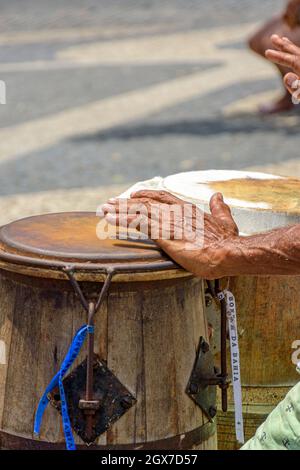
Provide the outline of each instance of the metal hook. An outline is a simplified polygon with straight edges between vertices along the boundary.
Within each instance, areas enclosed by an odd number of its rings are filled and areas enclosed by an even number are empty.
[[[96,303],[90,302],[86,299],[80,286],[75,277],[75,270],[73,266],[66,266],[63,270],[68,277],[75,291],[78,295],[83,308],[88,312],[88,316],[87,323],[89,327],[88,333],[87,356],[86,390],[85,399],[81,399],[78,406],[83,409],[86,415],[86,433],[89,438],[93,433],[93,416],[100,405],[99,400],[93,400],[94,364],[94,318],[101,305],[104,298],[107,293],[115,271],[113,268],[108,268],[107,272],[107,276],[103,285]]]
[[[226,299],[224,298],[220,300],[221,314],[221,377],[227,378],[227,351],[226,353],[227,345],[227,318],[226,303]],[[221,389],[222,409],[223,412],[226,412],[228,408],[228,404],[227,393],[228,384],[226,380],[219,384]],[[215,293],[218,294],[222,292],[220,285],[220,281],[215,279]]]

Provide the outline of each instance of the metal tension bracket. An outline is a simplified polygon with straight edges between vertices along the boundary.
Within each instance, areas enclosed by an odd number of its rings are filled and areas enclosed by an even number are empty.
[[[188,384],[186,391],[189,396],[193,399],[211,421],[212,421],[217,412],[216,397],[216,387],[219,386],[222,391],[222,411],[227,412],[227,389],[230,382],[227,373],[226,348],[227,331],[226,330],[227,321],[226,316],[226,304],[221,299],[221,372],[214,365],[214,357],[207,342],[201,335],[197,351],[194,366]],[[219,282],[216,280],[214,288],[209,281],[208,284],[212,296],[216,298],[219,291]]]
[[[87,358],[70,375],[65,378],[63,382],[68,404],[70,419],[72,427],[86,444],[91,444],[98,436],[104,432],[132,406],[135,404],[136,400],[126,388],[118,379],[107,367],[105,363],[94,353],[94,318],[108,292],[115,271],[112,269],[107,269],[107,276],[98,298],[96,302],[90,302],[86,299],[80,286],[75,277],[74,269],[70,266],[63,269],[68,277],[83,307],[87,314],[87,324],[90,328],[87,339]],[[60,412],[61,406],[59,390],[54,390],[50,395],[50,403]]]

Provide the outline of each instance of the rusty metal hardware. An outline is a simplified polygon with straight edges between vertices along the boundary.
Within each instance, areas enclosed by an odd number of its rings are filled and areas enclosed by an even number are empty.
[[[220,304],[221,316],[220,334],[221,358],[221,370],[220,375],[227,378],[228,374],[227,367],[227,352],[226,354],[228,336],[227,331],[227,321],[226,302],[226,298],[219,299],[218,296],[222,291],[219,280],[215,280],[214,282],[210,281],[207,281],[207,292]],[[224,383],[218,384],[221,389],[221,395],[222,411],[226,412],[228,408],[228,404],[227,391],[230,381],[226,380]]]
[[[83,439],[87,442],[91,443],[96,438],[94,429],[95,427],[95,417],[101,406],[100,399],[95,396],[94,383],[94,372],[95,368],[94,355],[94,319],[95,315],[99,309],[103,300],[107,293],[111,283],[114,273],[114,269],[110,268],[107,269],[107,277],[104,283],[98,298],[96,302],[90,302],[86,299],[80,286],[75,277],[75,271],[73,266],[68,266],[64,268],[65,275],[67,275],[83,307],[86,311],[88,315],[87,323],[89,327],[93,327],[88,332],[87,342],[86,376],[85,397],[86,398],[80,397],[78,401],[77,406],[85,416],[85,425],[84,432],[80,431]],[[123,406],[123,410],[130,407],[132,401],[130,396],[129,407]],[[123,403],[127,400],[124,398]]]
[[[207,307],[211,306],[212,302],[212,297],[209,295],[205,295],[205,306]]]
[[[225,378],[228,376],[227,371],[227,351],[226,353],[227,345],[227,320],[226,303],[226,299],[224,298],[220,300],[221,314],[221,376]],[[221,389],[221,393],[222,411],[227,413],[228,405],[228,400],[227,391],[229,383],[230,382],[226,381],[219,385]],[[220,285],[220,281],[216,279],[214,291],[216,296],[221,292]]]
[[[201,408],[210,420],[213,419],[217,412],[216,405],[216,386],[221,387],[222,403],[222,411],[226,413],[228,406],[227,391],[230,381],[228,378],[227,367],[226,343],[227,339],[227,323],[226,300],[225,298],[219,300],[218,295],[221,292],[219,279],[212,282],[207,280],[207,289],[206,304],[210,301],[210,296],[220,302],[221,312],[221,370],[219,371],[214,365],[214,359],[208,343],[201,336],[194,366],[187,388],[187,392],[191,397]]]
[[[88,360],[83,361],[76,369],[63,380],[63,384],[68,405],[69,415],[72,427],[85,443],[89,445],[94,442],[96,438],[104,432],[136,403],[136,399],[132,395],[126,388],[108,368],[98,356],[94,354],[92,363],[93,375],[92,389],[88,392],[94,399],[87,399],[86,381],[88,366]],[[59,389],[55,389],[49,394],[50,403],[60,412],[61,407]]]
[[[222,375],[214,366],[214,358],[209,345],[202,336],[200,337],[199,346],[198,346],[196,358],[186,391],[189,396],[197,403],[209,419],[211,422],[217,413],[216,402],[216,386],[226,387],[228,386],[227,377]]]
[[[98,410],[100,407],[100,401],[98,400],[92,400],[86,401],[88,400],[81,399],[79,402],[79,408],[85,410]]]

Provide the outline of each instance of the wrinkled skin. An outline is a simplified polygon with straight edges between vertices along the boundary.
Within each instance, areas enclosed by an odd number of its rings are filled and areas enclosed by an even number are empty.
[[[264,274],[300,274],[300,225],[293,226],[253,236],[245,237],[239,236],[237,227],[232,217],[229,207],[224,203],[222,195],[218,193],[211,198],[210,207],[211,214],[205,214],[195,206],[191,205],[193,216],[187,222],[193,227],[196,215],[204,217],[204,224],[201,230],[196,230],[194,240],[183,240],[173,239],[177,223],[173,223],[169,239],[154,237],[157,244],[174,260],[188,271],[201,278],[214,279],[230,276],[249,274],[257,275]],[[134,209],[135,214],[123,213],[118,199],[111,199],[102,208],[107,222],[118,227],[127,227],[138,220],[139,224],[138,229],[143,230],[143,227],[150,227],[150,218],[152,227],[156,228],[157,233],[161,234],[162,223],[166,217],[166,206],[176,204],[182,205],[186,203],[168,193],[159,191],[140,191],[131,195],[131,199],[128,199],[128,212]],[[151,218],[150,210],[152,205],[160,207],[157,213]],[[135,211],[143,211],[146,206],[147,213],[141,216]],[[204,241],[203,245],[199,246],[199,238]],[[144,234],[149,235],[146,229]]]
[[[222,269],[222,259],[226,254],[226,246],[234,241],[238,235],[238,229],[231,215],[230,209],[223,201],[222,194],[215,194],[210,203],[211,214],[202,213],[196,206],[192,206],[192,217],[187,221],[192,229],[193,237],[189,236],[180,240],[173,238],[181,221],[171,220],[170,229],[170,239],[163,239],[159,237],[154,240],[170,257],[187,270],[200,277],[214,278],[218,272],[219,277],[226,274]],[[140,228],[146,232],[145,227],[154,229],[161,236],[162,221],[166,220],[168,216],[168,206],[176,204],[183,208],[185,202],[166,192],[158,191],[140,191],[131,195],[131,200],[128,200],[128,206],[137,211],[141,211],[147,206],[147,214],[140,218]],[[137,219],[137,215],[128,215],[125,219],[120,212],[119,200],[110,200],[108,205],[104,205],[103,209],[106,214],[106,219],[109,223],[127,227]],[[204,219],[204,230],[196,230],[196,216]],[[152,216],[150,225],[150,205],[160,208]],[[201,249],[198,248],[201,243]]]

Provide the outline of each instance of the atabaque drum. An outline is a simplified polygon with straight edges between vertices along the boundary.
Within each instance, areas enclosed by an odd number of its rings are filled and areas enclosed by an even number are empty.
[[[78,449],[216,449],[215,409],[213,405],[207,410],[197,404],[196,389],[188,384],[194,369],[199,341],[207,342],[207,326],[204,310],[203,281],[194,277],[177,266],[153,243],[133,240],[100,240],[95,233],[99,219],[94,213],[64,213],[43,215],[20,220],[0,228],[0,448],[5,449],[62,449],[73,440]]]
[[[288,391],[299,379],[296,369],[295,362],[300,359],[299,351],[300,339],[300,276],[280,276],[241,276],[230,279],[229,288],[236,297],[239,338],[245,435],[247,439],[253,436],[257,428]],[[300,180],[259,173],[232,171],[219,171],[214,170],[185,173],[168,177],[164,181],[165,188],[175,194],[199,205],[207,211],[210,198],[215,192],[221,192],[226,203],[230,206],[236,222],[242,234],[248,235],[300,222]],[[229,402],[229,413],[217,412],[219,449],[236,449],[232,398]],[[219,307],[214,299],[208,298],[208,317],[215,330],[219,330]],[[218,354],[220,347],[218,341],[214,341],[213,347]],[[229,400],[233,389],[229,388]],[[216,333],[215,338],[220,338]]]

